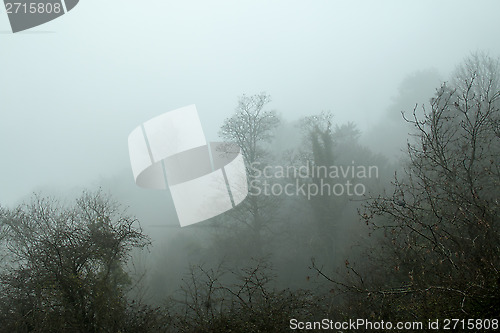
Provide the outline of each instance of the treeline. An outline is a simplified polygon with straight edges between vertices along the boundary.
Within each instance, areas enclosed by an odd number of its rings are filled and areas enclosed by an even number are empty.
[[[235,209],[204,223],[195,237],[185,233],[183,245],[177,242],[165,251],[191,252],[183,269],[186,273],[176,293],[167,298],[160,293],[161,286],[151,285],[152,274],[161,282],[161,268],[137,281],[131,276],[128,264],[135,250],[152,247],[151,241],[134,218],[101,191],[85,193],[72,205],[63,205],[54,200],[38,197],[16,209],[0,209],[1,266],[0,271],[0,332],[290,332],[290,319],[312,321],[327,318],[339,321],[360,318],[376,321],[408,321],[450,318],[500,318],[500,217],[498,192],[500,181],[500,61],[485,54],[473,54],[460,64],[450,80],[437,88],[428,108],[416,108],[403,115],[412,129],[403,163],[395,164],[359,144],[360,133],[354,124],[337,124],[332,114],[327,112],[304,118],[292,124],[285,122],[276,111],[269,110],[270,96],[265,93],[240,97],[234,114],[222,124],[220,138],[240,145],[247,167],[246,173],[250,187],[267,186],[271,194],[250,195]],[[361,184],[366,191],[351,196],[338,192],[345,184]],[[331,170],[332,166],[354,169],[339,176],[317,170]],[[149,294],[136,292],[142,285],[150,286]],[[369,166],[378,171],[368,176]]]

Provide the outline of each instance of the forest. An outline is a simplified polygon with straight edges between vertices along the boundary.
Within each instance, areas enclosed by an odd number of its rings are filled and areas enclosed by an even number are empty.
[[[238,144],[244,157],[250,193],[238,207],[202,223],[186,227],[161,227],[165,217],[148,213],[153,205],[163,205],[157,193],[137,192],[147,199],[128,194],[135,186],[130,175],[104,180],[82,192],[59,197],[38,193],[15,208],[0,205],[0,332],[301,332],[323,329],[337,332],[390,331],[444,331],[446,319],[464,320],[453,331],[479,331],[499,329],[500,308],[500,58],[479,52],[468,55],[443,84],[427,88],[435,91],[423,105],[414,100],[412,109],[399,109],[397,102],[393,108],[406,127],[394,129],[394,140],[400,140],[396,133],[405,132],[397,158],[369,148],[360,138],[362,134],[354,122],[338,123],[334,112],[318,110],[318,114],[294,120],[285,119],[286,110],[272,110],[270,93],[239,96],[233,113],[219,127],[220,140]],[[365,323],[423,323],[423,327],[410,326],[397,330]],[[366,322],[358,327],[334,325],[360,319]],[[370,140],[382,144],[378,137],[391,135],[374,130]],[[427,323],[438,320],[442,325],[432,330]]]

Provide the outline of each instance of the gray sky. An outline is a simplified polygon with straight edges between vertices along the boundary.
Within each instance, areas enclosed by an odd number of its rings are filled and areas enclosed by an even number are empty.
[[[498,14],[500,10],[500,1],[275,1],[180,1],[82,0],[75,9],[58,19],[23,33],[11,34],[6,12],[0,9],[0,204],[11,205],[34,190],[48,185],[62,187],[84,186],[101,177],[109,177],[119,172],[130,171],[127,143],[128,133],[141,123],[164,112],[190,104],[196,104],[208,139],[215,140],[222,121],[233,112],[238,96],[266,91],[273,96],[272,107],[289,120],[331,109],[337,122],[355,121],[363,131],[369,132],[372,126],[383,122],[403,80],[414,72],[436,68],[443,78],[470,52],[484,50],[495,56],[500,54]]]

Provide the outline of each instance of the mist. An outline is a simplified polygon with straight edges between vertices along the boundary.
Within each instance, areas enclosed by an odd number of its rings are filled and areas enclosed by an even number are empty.
[[[204,282],[212,268],[226,272],[218,281],[225,286],[234,285],[237,278],[231,274],[258,261],[272,267],[272,286],[277,290],[305,291],[328,298],[330,315],[340,315],[335,306],[351,313],[353,297],[329,299],[335,288],[363,276],[363,282],[378,284],[385,274],[370,261],[370,254],[390,252],[390,245],[380,241],[389,234],[380,198],[386,196],[393,209],[409,208],[400,177],[414,158],[409,147],[420,143],[413,113],[421,119],[437,106],[434,101],[452,85],[462,64],[473,57],[499,59],[500,46],[497,42],[499,1],[340,2],[336,1],[151,1],[147,2],[82,0],[75,9],[61,18],[27,31],[11,34],[7,14],[0,9],[0,153],[0,212],[13,210],[37,195],[53,197],[69,205],[85,191],[101,191],[121,204],[128,214],[135,216],[151,245],[131,251],[132,259],[124,266],[136,288],[126,294],[149,306],[161,306],[179,295],[190,279]],[[363,178],[359,170],[338,180],[363,185],[363,195],[298,195],[272,194],[247,197],[237,208],[201,223],[181,228],[170,191],[138,188],[132,175],[127,139],[132,130],[152,117],[195,103],[207,141],[231,141],[243,146],[228,122],[239,114],[242,101],[254,106],[254,99],[265,98],[261,118],[271,117],[276,120],[259,138],[254,157],[244,156],[247,167],[258,161],[261,168],[328,166],[377,167],[377,176]],[[271,185],[321,186],[322,177],[274,176]],[[372,309],[382,319],[386,310]],[[249,180],[267,178],[249,173]]]

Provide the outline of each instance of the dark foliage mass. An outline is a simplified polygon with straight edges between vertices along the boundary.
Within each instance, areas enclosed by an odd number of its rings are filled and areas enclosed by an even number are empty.
[[[6,332],[61,331],[99,332],[104,330],[118,331],[127,306],[124,293],[130,281],[124,269],[124,265],[132,248],[148,246],[148,238],[135,226],[136,222],[133,218],[123,215],[116,204],[98,192],[94,194],[84,193],[73,206],[65,207],[53,199],[34,197],[30,203],[9,211],[4,211],[2,215],[3,242],[5,247],[5,258],[10,264],[4,266],[0,276],[1,282],[0,312],[1,330]]]
[[[270,96],[265,93],[240,97],[235,113],[222,124],[220,134],[224,140],[235,142],[241,147],[246,162],[249,185],[268,181],[276,185],[293,184],[292,193],[300,186],[333,187],[338,180],[313,170],[334,166],[373,165],[378,167],[377,177],[361,179],[368,190],[360,196],[317,194],[311,197],[279,194],[250,196],[234,210],[206,222],[203,229],[187,228],[159,255],[180,259],[163,270],[161,259],[152,259],[151,269],[139,280],[131,274],[130,259],[142,249],[156,249],[137,221],[101,191],[83,194],[72,206],[38,196],[14,209],[0,208],[0,332],[289,332],[292,317],[300,321],[317,321],[327,318],[337,321],[361,318],[376,321],[423,321],[448,318],[500,318],[500,65],[499,60],[484,54],[473,54],[460,65],[450,80],[437,89],[428,106],[418,106],[402,115],[411,129],[404,158],[396,164],[362,146],[358,141],[360,133],[354,124],[336,124],[333,115],[327,111],[289,124],[275,111],[269,110]],[[185,272],[176,292],[163,294],[166,276],[180,270]],[[341,180],[356,183],[358,175],[348,173]],[[299,174],[283,174],[283,170],[302,170]]]

